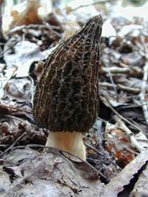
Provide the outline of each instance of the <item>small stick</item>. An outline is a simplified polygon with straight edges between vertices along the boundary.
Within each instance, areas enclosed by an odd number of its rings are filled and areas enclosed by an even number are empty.
[[[140,92],[140,88],[133,87],[135,88],[125,86],[120,84],[118,84],[118,87],[119,89],[130,93],[137,94]],[[147,91],[148,93],[148,88]]]
[[[10,105],[2,104],[0,104],[0,112],[2,110],[7,111],[11,113],[14,112],[18,112],[18,111],[26,113],[32,114],[32,111],[30,110],[23,109],[19,107],[15,107]]]
[[[12,144],[12,145],[9,146],[5,151],[0,154],[0,158],[1,157],[15,146],[15,145],[20,139],[26,135],[26,132],[25,132],[15,140]]]
[[[4,40],[3,39],[2,26],[2,6],[3,0],[0,0],[0,41]]]
[[[135,88],[129,87],[119,84],[113,84],[106,82],[102,82],[98,84],[100,85],[100,87],[112,88],[116,87],[118,89],[131,93],[136,94],[140,93],[140,88]],[[147,87],[146,92],[148,92],[148,88]]]
[[[100,73],[108,73],[108,69],[109,69],[112,74],[127,74],[133,77],[133,76],[137,77],[141,77],[142,75],[142,70],[136,67],[132,68],[126,67],[122,67],[122,68],[115,66],[114,66],[107,68],[108,67],[102,67],[100,71]]]
[[[107,154],[104,154],[98,150],[94,147],[87,143],[85,143],[86,147],[90,148],[91,149],[97,153],[99,153],[97,154],[107,158],[110,162],[111,163],[116,167],[117,167],[115,163],[109,158]]]
[[[110,73],[109,65],[107,65],[106,68],[109,75],[110,80],[113,86],[113,88],[115,92],[116,99],[118,100],[118,97],[117,88],[114,82],[112,75],[111,71]]]
[[[127,123],[131,125],[139,131],[143,133],[142,129],[138,126],[134,124],[127,119],[116,111],[111,105],[107,98],[106,99],[106,95],[103,95],[103,97],[108,105],[108,106],[119,118],[123,120]]]
[[[119,124],[119,128],[123,130],[128,136],[131,142],[132,146],[136,148],[139,152],[141,152],[145,149],[137,142],[136,138],[135,138],[133,133],[125,124],[119,117],[115,116],[115,121],[116,119],[118,126]]]
[[[3,0],[0,0],[0,42],[3,42],[1,43],[0,44],[4,45],[2,44],[6,42],[6,40],[3,34],[2,27],[2,8]]]
[[[1,53],[0,54],[0,58],[4,56],[3,55],[14,47],[19,41],[18,39],[17,41],[16,41],[8,48]]]
[[[147,86],[148,71],[148,60],[147,60],[145,65],[143,69],[143,78],[141,87],[141,91],[139,95],[140,100],[142,105],[142,108],[146,123],[148,126],[148,107],[147,103],[145,99],[146,90]]]
[[[145,67],[144,65],[143,70],[143,76],[141,88],[141,93],[140,91],[139,97],[142,104],[142,108],[144,116],[146,123],[147,126],[148,124],[148,106],[145,99],[146,90],[147,86],[148,74],[148,59],[146,54],[148,53],[148,49],[146,45],[145,46],[144,37],[143,38],[142,36],[141,41],[144,47],[144,53],[145,51],[144,55],[146,59]]]
[[[39,30],[37,29],[42,30],[44,29],[53,31],[54,34],[55,30],[60,30],[60,27],[56,26],[50,24],[50,29],[49,27],[49,23],[47,26],[47,23],[43,23],[45,24],[35,24],[25,25],[17,26],[11,29],[10,30],[8,34],[8,35],[12,33],[15,33],[17,31],[23,31],[24,29],[28,29],[26,30],[31,29],[36,29]],[[61,37],[61,35],[59,34],[57,35]]]

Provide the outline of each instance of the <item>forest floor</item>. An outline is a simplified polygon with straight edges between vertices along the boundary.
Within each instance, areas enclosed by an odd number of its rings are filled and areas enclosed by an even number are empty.
[[[41,73],[45,60],[51,52],[62,40],[66,39],[86,23],[90,16],[81,13],[68,7],[64,10],[55,10],[43,19],[38,16],[37,11],[39,4],[37,3],[32,5],[28,5],[23,12],[14,19],[4,37],[0,39],[0,196],[5,197],[30,196],[51,197],[72,196],[81,197],[85,196],[114,197],[137,197],[141,196],[148,197],[148,103],[148,22],[138,17],[131,20],[126,19],[122,17],[107,17],[103,12],[104,23],[101,44],[101,58],[99,66],[99,91],[100,105],[98,113],[98,117],[94,125],[84,137],[84,141],[87,148],[87,161],[74,162],[65,156],[62,151],[52,148],[45,149],[45,143],[49,131],[38,127],[35,123],[32,112],[33,96],[37,81]],[[92,4],[91,8],[96,14],[100,14],[99,8]]]

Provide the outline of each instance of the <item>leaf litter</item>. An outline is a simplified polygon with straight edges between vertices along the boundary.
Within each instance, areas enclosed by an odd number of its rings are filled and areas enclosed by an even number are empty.
[[[31,22],[29,17],[24,19],[24,13],[29,12],[31,4],[28,5],[21,15],[13,11],[13,21],[5,35],[6,39],[1,41],[4,45],[0,45],[0,137],[0,196],[17,196],[21,195],[32,196],[98,196],[102,197],[111,196],[129,196],[148,195],[147,186],[148,137],[147,128],[148,120],[147,97],[148,89],[147,82],[148,64],[147,60],[148,44],[148,23],[142,19],[137,17],[130,20],[120,17],[106,17],[104,14],[104,27],[102,37],[101,50],[102,55],[99,70],[100,81],[99,85],[100,105],[100,109],[98,113],[98,117],[94,125],[84,137],[88,155],[87,162],[81,161],[77,163],[64,156],[63,151],[52,149],[45,151],[44,145],[48,134],[48,130],[39,128],[35,124],[32,113],[32,99],[37,80],[41,72],[44,65],[44,61],[50,53],[62,40],[67,38],[80,28],[87,21],[88,15],[82,14],[77,8],[75,11],[67,7],[67,10],[62,10],[56,9],[44,18],[39,17],[36,10],[41,6],[35,0],[31,2],[36,3]],[[95,5],[91,5],[97,14],[101,11],[96,9]]]

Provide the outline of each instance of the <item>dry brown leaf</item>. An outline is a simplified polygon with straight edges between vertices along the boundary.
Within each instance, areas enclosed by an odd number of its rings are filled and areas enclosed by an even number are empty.
[[[127,135],[121,130],[116,128],[108,130],[105,131],[106,139],[105,147],[108,152],[113,154],[117,161],[118,165],[120,165],[122,167],[126,166],[134,157],[134,153]]]
[[[38,10],[40,6],[40,3],[35,0],[29,0],[27,1],[27,5],[26,7],[22,13],[19,13],[18,10],[13,10],[11,11],[11,15],[13,18],[13,20],[10,26],[10,28],[12,28],[16,26],[25,25],[34,24],[38,24],[42,23],[42,21],[38,14]]]

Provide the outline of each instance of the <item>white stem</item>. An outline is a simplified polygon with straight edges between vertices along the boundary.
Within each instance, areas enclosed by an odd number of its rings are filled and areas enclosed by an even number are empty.
[[[63,131],[59,132],[50,132],[48,137],[47,139],[46,146],[54,147],[59,149],[62,150],[67,151],[77,156],[83,160],[86,160],[86,151],[85,146],[83,142],[82,135],[80,132],[74,132]],[[70,158],[75,158],[71,156],[70,156]]]

